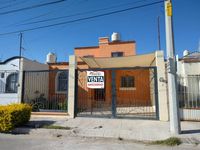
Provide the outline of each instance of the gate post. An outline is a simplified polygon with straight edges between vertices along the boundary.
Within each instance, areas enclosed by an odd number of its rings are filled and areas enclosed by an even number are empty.
[[[77,62],[76,57],[75,55],[71,55],[70,57],[69,55],[69,67],[68,71],[69,69],[68,82],[68,113],[70,117],[70,118],[74,118],[75,116],[75,98],[76,96],[75,97],[76,92],[75,94],[75,89],[76,73],[75,73],[77,66]]]
[[[18,101],[16,102],[21,103],[23,102],[23,78],[24,80],[23,75],[24,77],[23,66],[24,62],[23,58],[19,58],[19,60],[21,64],[20,69],[19,67],[18,78],[18,92],[17,90],[18,96]]]
[[[111,74],[112,81],[111,79],[112,93],[112,104],[111,102],[112,106],[112,117],[115,118],[116,116],[116,75],[115,70],[112,70],[111,72],[112,76]]]
[[[168,121],[169,119],[168,105],[167,90],[167,83],[165,67],[164,56],[163,51],[156,51],[155,54],[156,59],[157,75],[158,94],[158,100],[159,116],[159,120],[162,121]]]

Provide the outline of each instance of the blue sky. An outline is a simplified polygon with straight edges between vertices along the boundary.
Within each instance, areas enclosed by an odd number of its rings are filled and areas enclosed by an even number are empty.
[[[68,56],[73,54],[74,47],[98,45],[98,37],[105,36],[110,36],[114,32],[120,32],[122,40],[135,40],[136,42],[137,54],[140,54],[152,52],[158,49],[157,34],[157,16],[160,16],[161,36],[161,47],[165,52],[165,35],[164,12],[164,6],[162,2],[161,4],[156,4],[156,5],[124,12],[107,16],[82,21],[43,29],[26,32],[23,33],[23,48],[24,46],[23,56],[35,60],[42,62],[45,62],[46,56],[48,52],[56,52],[59,61],[68,61]],[[57,23],[100,14],[113,11],[155,2],[160,0],[81,0],[68,0],[61,3],[19,12],[4,15],[0,15],[1,20],[0,29],[0,34],[35,27]],[[173,0],[173,13],[174,25],[175,45],[176,53],[181,56],[184,49],[187,49],[191,51],[195,51],[198,49],[198,45],[200,38],[200,0]],[[19,55],[19,33],[2,36],[0,36],[0,57],[2,61],[13,56]],[[0,13],[11,10],[47,2],[55,1],[57,0],[1,0]],[[72,16],[67,18],[35,24],[22,25],[26,23],[57,17],[76,14],[79,13],[84,13],[84,14],[77,16]],[[114,6],[114,8],[94,12],[85,14],[85,12],[105,8],[109,8]],[[5,6],[9,6],[6,8],[1,8]]]

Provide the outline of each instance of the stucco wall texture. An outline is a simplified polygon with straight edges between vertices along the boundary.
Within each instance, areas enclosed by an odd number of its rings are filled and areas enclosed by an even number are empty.
[[[126,70],[122,70],[118,69],[120,70],[116,70],[116,88],[117,106],[128,106],[132,105],[139,106],[148,106],[152,105],[151,95],[150,80],[150,72],[148,69]],[[94,107],[92,108],[98,107],[99,103],[103,104],[106,108],[111,106],[112,87],[111,86],[112,81],[111,78],[111,70],[105,70],[105,86],[103,95],[104,99],[101,101],[102,93],[96,96],[95,89],[88,89],[86,85],[87,80],[86,71],[78,71],[78,107],[91,109],[89,108]],[[79,47],[75,48],[74,52],[76,56],[81,57],[112,57],[112,52],[123,52],[123,56],[127,56],[136,55],[136,45],[135,41],[120,41],[110,42],[108,37],[99,38],[99,46],[83,47]],[[121,88],[121,76],[130,76],[134,77],[135,86],[131,88]],[[87,68],[87,67],[83,65],[78,65],[78,69]],[[79,58],[78,61],[82,61]]]

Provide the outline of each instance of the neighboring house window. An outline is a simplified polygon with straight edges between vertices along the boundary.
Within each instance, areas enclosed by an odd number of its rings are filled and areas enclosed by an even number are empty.
[[[122,57],[123,56],[123,52],[112,52],[111,55],[113,57]]]
[[[61,71],[63,72],[59,72],[57,78],[57,92],[66,92],[67,91],[68,83],[68,72],[66,71]]]
[[[134,78],[133,76],[122,76],[121,79],[121,87],[127,88],[131,87],[135,87],[135,84],[134,81],[135,83]]]
[[[17,88],[18,78],[18,74],[17,73],[13,73],[9,75],[8,76],[6,80],[6,93],[17,93]]]
[[[5,74],[6,73],[0,73],[1,74],[1,78],[4,78]]]
[[[91,58],[95,56],[93,55],[86,55],[82,57],[86,58]]]

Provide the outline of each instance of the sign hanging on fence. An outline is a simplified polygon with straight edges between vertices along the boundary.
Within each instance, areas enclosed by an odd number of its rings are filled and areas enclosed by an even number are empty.
[[[104,87],[104,72],[102,71],[87,71],[87,86],[88,88],[97,89],[103,89]]]

